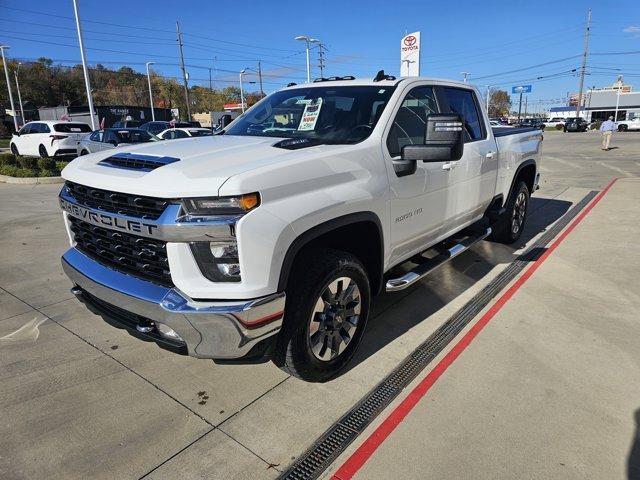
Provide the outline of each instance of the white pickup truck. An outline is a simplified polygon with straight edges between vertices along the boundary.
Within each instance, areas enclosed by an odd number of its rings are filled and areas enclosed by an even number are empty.
[[[425,78],[396,79],[380,71],[373,81],[343,77],[286,87],[260,101],[216,136],[152,143],[78,157],[62,171],[66,182],[59,197],[71,246],[61,260],[77,297],[111,324],[179,353],[221,361],[252,362],[270,359],[289,373],[310,381],[324,381],[335,375],[353,356],[367,323],[372,295],[409,287],[438,266],[485,238],[506,243],[517,241],[525,224],[529,195],[538,187],[542,132],[536,129],[491,129],[477,90],[468,84]]]

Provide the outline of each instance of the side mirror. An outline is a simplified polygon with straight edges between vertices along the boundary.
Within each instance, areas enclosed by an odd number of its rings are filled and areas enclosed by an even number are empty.
[[[118,144],[119,143],[115,140],[110,140],[107,142],[113,145],[113,146],[117,146]]]
[[[433,114],[427,116],[424,145],[407,145],[402,148],[402,159],[407,161],[442,162],[459,160],[462,156],[464,143],[463,140],[463,120],[459,115],[453,114]]]

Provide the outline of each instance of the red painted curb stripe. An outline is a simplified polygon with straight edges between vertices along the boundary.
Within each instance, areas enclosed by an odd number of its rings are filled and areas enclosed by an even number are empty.
[[[332,480],[347,480],[352,478],[368,460],[377,449],[404,419],[447,369],[469,345],[478,334],[518,290],[533,274],[557,247],[586,216],[603,197],[617,180],[617,178],[611,181],[598,195],[556,239],[552,244],[512,285],[454,346],[428,374],[389,415],[361,445],[342,465],[333,476]]]

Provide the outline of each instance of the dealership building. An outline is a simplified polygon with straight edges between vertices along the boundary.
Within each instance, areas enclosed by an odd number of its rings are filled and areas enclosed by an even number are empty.
[[[625,85],[621,82],[617,82],[611,86],[602,88],[593,88],[586,91],[583,95],[583,108],[581,108],[579,116],[590,122],[607,119],[610,116],[614,116],[618,104],[617,120],[629,120],[640,116],[640,92],[634,92],[632,85]],[[555,107],[549,108],[549,117],[576,117],[577,94],[572,94],[570,98],[569,106]]]

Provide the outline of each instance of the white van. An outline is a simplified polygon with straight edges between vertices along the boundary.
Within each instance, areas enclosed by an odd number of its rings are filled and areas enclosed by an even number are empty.
[[[40,121],[26,123],[18,132],[13,134],[10,144],[11,152],[16,155],[48,157],[70,155],[76,156],[78,142],[85,136],[92,131],[88,124],[80,122]]]

